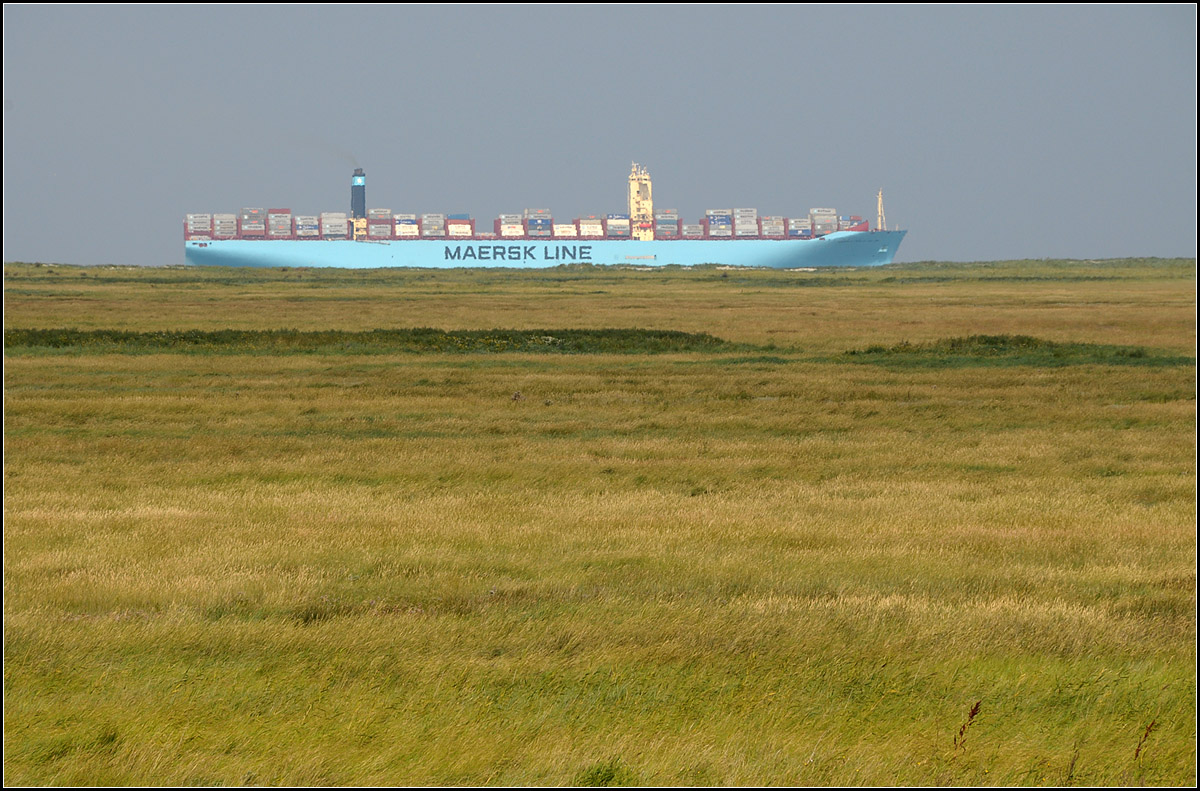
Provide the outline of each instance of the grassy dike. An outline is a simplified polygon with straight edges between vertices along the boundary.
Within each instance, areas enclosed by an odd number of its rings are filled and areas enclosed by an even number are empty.
[[[905,265],[839,273],[575,268],[533,272],[109,269],[19,264],[5,266],[5,782],[9,784],[218,785],[1194,785],[1196,753],[1195,261],[1137,261]]]

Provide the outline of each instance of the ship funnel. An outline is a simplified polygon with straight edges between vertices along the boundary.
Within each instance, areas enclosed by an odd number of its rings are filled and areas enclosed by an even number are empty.
[[[355,219],[361,219],[366,218],[367,214],[366,209],[365,186],[365,174],[362,168],[356,168],[352,176],[351,191],[351,217]]]

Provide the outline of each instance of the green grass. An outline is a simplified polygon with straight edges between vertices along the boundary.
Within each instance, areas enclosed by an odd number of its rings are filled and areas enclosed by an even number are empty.
[[[270,354],[490,353],[507,352],[577,354],[658,354],[672,352],[709,352],[739,348],[706,333],[630,329],[482,330],[445,331],[429,328],[378,329],[367,332],[274,330],[192,330],[141,332],[114,330],[39,329],[13,329],[5,331],[5,350],[10,354],[47,349],[92,353],[147,353],[168,351],[198,353]]]
[[[1142,347],[1128,347],[1087,343],[1063,343],[1022,335],[973,335],[966,337],[949,338],[918,344],[903,342],[889,346],[875,345],[863,349],[846,351],[846,355],[856,362],[909,367],[958,367],[972,365],[995,365],[1050,367],[1087,364],[1138,366],[1165,366],[1195,365],[1195,358],[1181,355],[1154,353]]]
[[[1195,785],[1196,658],[1194,265],[1130,261],[916,266],[837,274],[869,281],[808,290],[781,284],[831,273],[583,270],[527,273],[107,271],[6,267],[5,404],[5,783],[11,785]],[[575,346],[529,345],[546,334]]]

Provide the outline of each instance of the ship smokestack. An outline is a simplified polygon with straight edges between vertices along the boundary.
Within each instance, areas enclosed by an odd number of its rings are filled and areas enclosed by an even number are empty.
[[[366,207],[365,188],[365,174],[362,168],[356,168],[352,176],[351,197],[351,217],[355,219],[365,219],[367,215]]]

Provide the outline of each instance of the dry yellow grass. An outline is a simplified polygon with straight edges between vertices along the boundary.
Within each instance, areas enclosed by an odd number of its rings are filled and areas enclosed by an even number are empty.
[[[889,367],[822,355],[895,339],[950,336],[916,302],[929,289],[953,290],[964,322],[970,283],[889,283],[724,295],[717,273],[672,273],[660,287],[679,329],[736,329],[743,341],[788,337],[811,352],[649,355],[10,354],[5,369],[5,780],[8,784],[523,785],[630,783],[653,785],[1192,785],[1195,780],[1195,365]],[[1193,302],[1194,279],[1148,273],[1110,292],[1107,320],[1083,264],[1067,280],[991,282],[996,328],[1078,342],[1106,320],[1105,341],[1187,351],[1195,330],[1174,306]],[[209,326],[233,326],[242,306],[222,285],[171,286],[73,285],[68,291],[14,277],[11,325],[113,326],[191,328],[210,298]],[[621,292],[608,303],[571,294],[556,302],[516,273],[466,297],[478,326],[566,326],[610,326],[651,280],[612,273],[583,287]],[[370,326],[405,289],[356,285],[357,307],[333,298],[301,314],[313,326]],[[282,279],[265,283],[246,324],[285,327],[300,284]],[[408,325],[419,326],[456,299],[407,285]],[[808,326],[786,318],[797,295],[828,318]],[[982,703],[961,744],[955,741],[977,700]],[[1039,303],[1063,324],[1035,322]],[[142,297],[152,310],[120,314]]]

